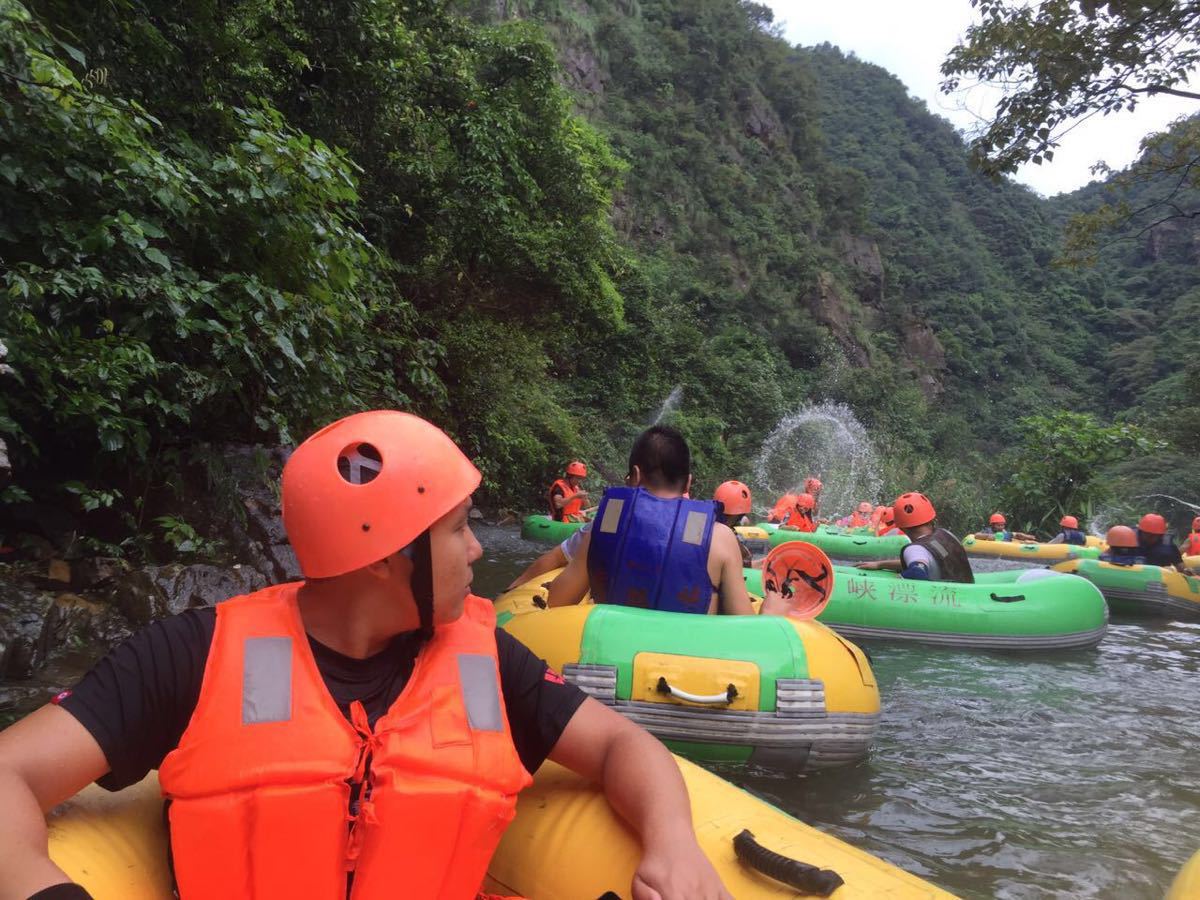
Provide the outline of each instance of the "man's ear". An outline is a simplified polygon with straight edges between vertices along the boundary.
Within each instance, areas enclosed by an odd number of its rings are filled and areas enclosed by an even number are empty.
[[[399,550],[381,560],[370,564],[363,569],[368,573],[379,580],[386,580],[392,577],[396,571],[394,567],[398,566],[402,567],[402,573],[411,576],[413,565],[411,560]]]
[[[690,494],[693,481],[693,476],[689,473],[686,483],[684,491],[685,494]]]
[[[635,464],[631,468],[625,479],[627,487],[636,487],[641,484],[642,476],[639,466]]]

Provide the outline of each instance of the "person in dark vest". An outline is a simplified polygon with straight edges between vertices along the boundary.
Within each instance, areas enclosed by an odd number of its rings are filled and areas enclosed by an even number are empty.
[[[893,505],[894,522],[912,542],[903,548],[900,559],[861,563],[859,569],[899,571],[902,578],[948,582],[975,583],[969,561],[959,539],[936,523],[936,511],[930,500],[920,492],[908,492],[897,498]]]
[[[1179,547],[1170,539],[1166,519],[1158,513],[1146,513],[1138,522],[1137,533],[1140,554],[1147,565],[1153,565],[1182,572],[1187,571]]]
[[[1060,532],[1047,543],[1054,544],[1062,543],[1079,546],[1086,546],[1086,535],[1079,527],[1078,520],[1075,516],[1065,515],[1060,520]]]
[[[669,611],[704,614],[717,613],[741,615],[754,613],[744,582],[742,554],[734,532],[717,518],[717,504],[684,498],[691,485],[690,452],[682,434],[668,426],[653,426],[638,437],[630,454],[625,486],[606,489],[590,529],[582,534],[567,566],[549,586],[548,604],[553,607],[579,603],[590,589],[595,602]],[[788,604],[777,597],[764,601],[763,613],[786,615]]]

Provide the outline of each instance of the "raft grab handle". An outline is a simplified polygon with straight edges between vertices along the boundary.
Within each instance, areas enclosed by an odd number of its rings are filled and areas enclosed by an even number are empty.
[[[999,596],[994,592],[989,595],[991,599],[996,602],[1007,603],[1024,601],[1026,597],[1024,594],[1008,596]]]
[[[733,840],[735,852],[739,860],[750,868],[804,893],[827,897],[844,883],[844,879],[832,870],[819,868],[790,858],[761,846],[748,829],[743,829]]]
[[[661,694],[668,694],[674,697],[694,703],[716,705],[727,705],[733,702],[738,696],[738,692],[734,684],[730,683],[724,692],[711,695],[699,695],[688,692],[670,685],[665,676],[660,676],[656,686],[656,691]]]

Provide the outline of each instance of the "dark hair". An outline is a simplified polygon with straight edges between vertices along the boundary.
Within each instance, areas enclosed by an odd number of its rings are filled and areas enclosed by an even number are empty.
[[[669,426],[655,425],[643,432],[634,443],[629,456],[629,474],[632,475],[635,465],[639,469],[643,481],[654,486],[683,488],[690,474],[690,452],[686,441],[678,430]]]

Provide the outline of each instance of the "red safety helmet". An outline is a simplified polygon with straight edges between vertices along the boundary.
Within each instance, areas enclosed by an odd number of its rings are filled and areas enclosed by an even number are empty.
[[[820,493],[823,487],[822,482],[817,478],[811,476],[805,479],[804,486],[805,493]]]
[[[587,477],[588,473],[586,465],[580,461],[571,461],[566,467],[565,474],[570,476]]]
[[[923,494],[919,492],[908,492],[899,496],[893,503],[893,515],[895,525],[902,529],[923,525],[933,521],[936,517],[936,511],[930,500]]]
[[[355,414],[332,423],[305,440],[290,457],[282,474],[282,503],[284,527],[306,578],[332,578],[366,566],[405,548],[468,497],[481,482],[480,472],[442,430],[415,415],[397,411],[383,410]]]
[[[1006,525],[1006,519],[1004,515],[998,512],[995,512],[989,518],[989,525]]]
[[[1193,519],[1192,524],[1192,531],[1200,531],[1200,516],[1198,516]]]
[[[1131,549],[1140,546],[1136,532],[1132,528],[1122,525],[1118,525],[1110,528],[1107,533],[1106,538],[1106,542],[1110,547]]]
[[[1064,515],[1060,520],[1060,526],[1065,528],[1078,529],[1079,527],[1078,521],[1076,517],[1071,515]]]
[[[736,480],[730,480],[719,485],[714,493],[714,500],[722,503],[726,515],[745,515],[751,512],[751,492],[745,484]]]
[[[1167,524],[1164,517],[1156,513],[1147,513],[1140,518],[1138,525],[1138,530],[1145,532],[1149,534],[1164,535],[1167,533]]]
[[[812,511],[815,507],[815,498],[809,493],[801,493],[796,497],[795,506],[799,511]]]

